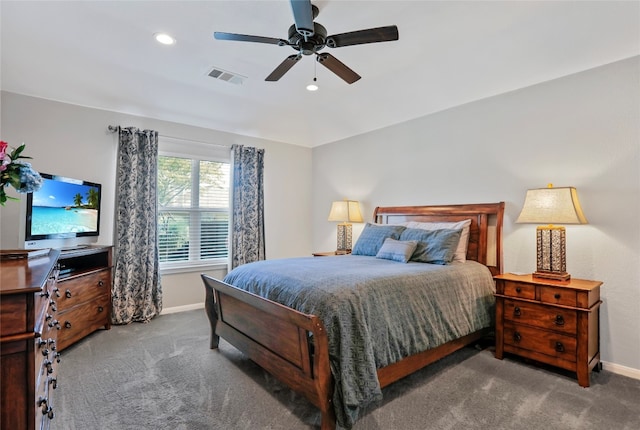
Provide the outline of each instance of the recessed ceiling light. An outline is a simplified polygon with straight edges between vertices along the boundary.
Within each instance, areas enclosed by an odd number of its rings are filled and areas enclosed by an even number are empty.
[[[165,33],[156,33],[155,32],[154,37],[159,43],[166,45],[172,45],[176,43],[176,40],[171,36]]]

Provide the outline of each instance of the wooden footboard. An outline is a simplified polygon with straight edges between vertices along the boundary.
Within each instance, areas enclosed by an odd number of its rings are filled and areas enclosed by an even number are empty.
[[[330,372],[327,335],[323,323],[315,315],[308,315],[242,290],[203,274],[202,278],[205,286],[206,296],[205,308],[212,328],[210,348],[217,349],[220,335],[264,369],[295,391],[303,395],[313,404],[320,409],[322,415],[321,430],[334,430],[336,425],[335,413],[332,405],[333,379]]]

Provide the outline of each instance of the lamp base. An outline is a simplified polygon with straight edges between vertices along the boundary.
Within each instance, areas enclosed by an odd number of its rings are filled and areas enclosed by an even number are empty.
[[[566,281],[570,280],[571,276],[571,275],[565,272],[560,272],[540,271],[536,271],[531,275],[535,278],[551,279],[561,281]]]
[[[352,225],[348,223],[341,223],[337,225],[337,246],[336,255],[351,254],[352,236]]]
[[[533,273],[533,277],[547,279],[551,279],[561,281],[566,281],[570,279],[570,275],[566,271],[566,234],[564,226],[556,226],[550,225],[548,226],[538,226],[536,235],[537,249],[537,270]]]

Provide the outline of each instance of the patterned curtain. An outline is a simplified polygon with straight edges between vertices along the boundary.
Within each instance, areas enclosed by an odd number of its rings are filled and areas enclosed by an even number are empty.
[[[264,150],[240,145],[232,145],[233,176],[232,207],[231,246],[231,268],[247,263],[265,259],[264,220],[264,192],[263,188]]]
[[[159,261],[157,241],[157,184],[158,132],[149,130],[140,131],[135,127],[120,129],[119,136],[117,178],[116,257],[112,295],[112,323],[117,324],[127,324],[131,322],[147,322],[162,311],[162,292],[159,273]]]

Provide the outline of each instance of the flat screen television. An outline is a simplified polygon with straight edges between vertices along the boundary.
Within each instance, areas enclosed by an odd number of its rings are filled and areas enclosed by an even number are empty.
[[[29,244],[49,239],[65,239],[99,235],[100,227],[101,184],[43,173],[39,173],[43,179],[43,184],[38,191],[26,195],[25,243]],[[76,243],[67,243],[73,247]]]

